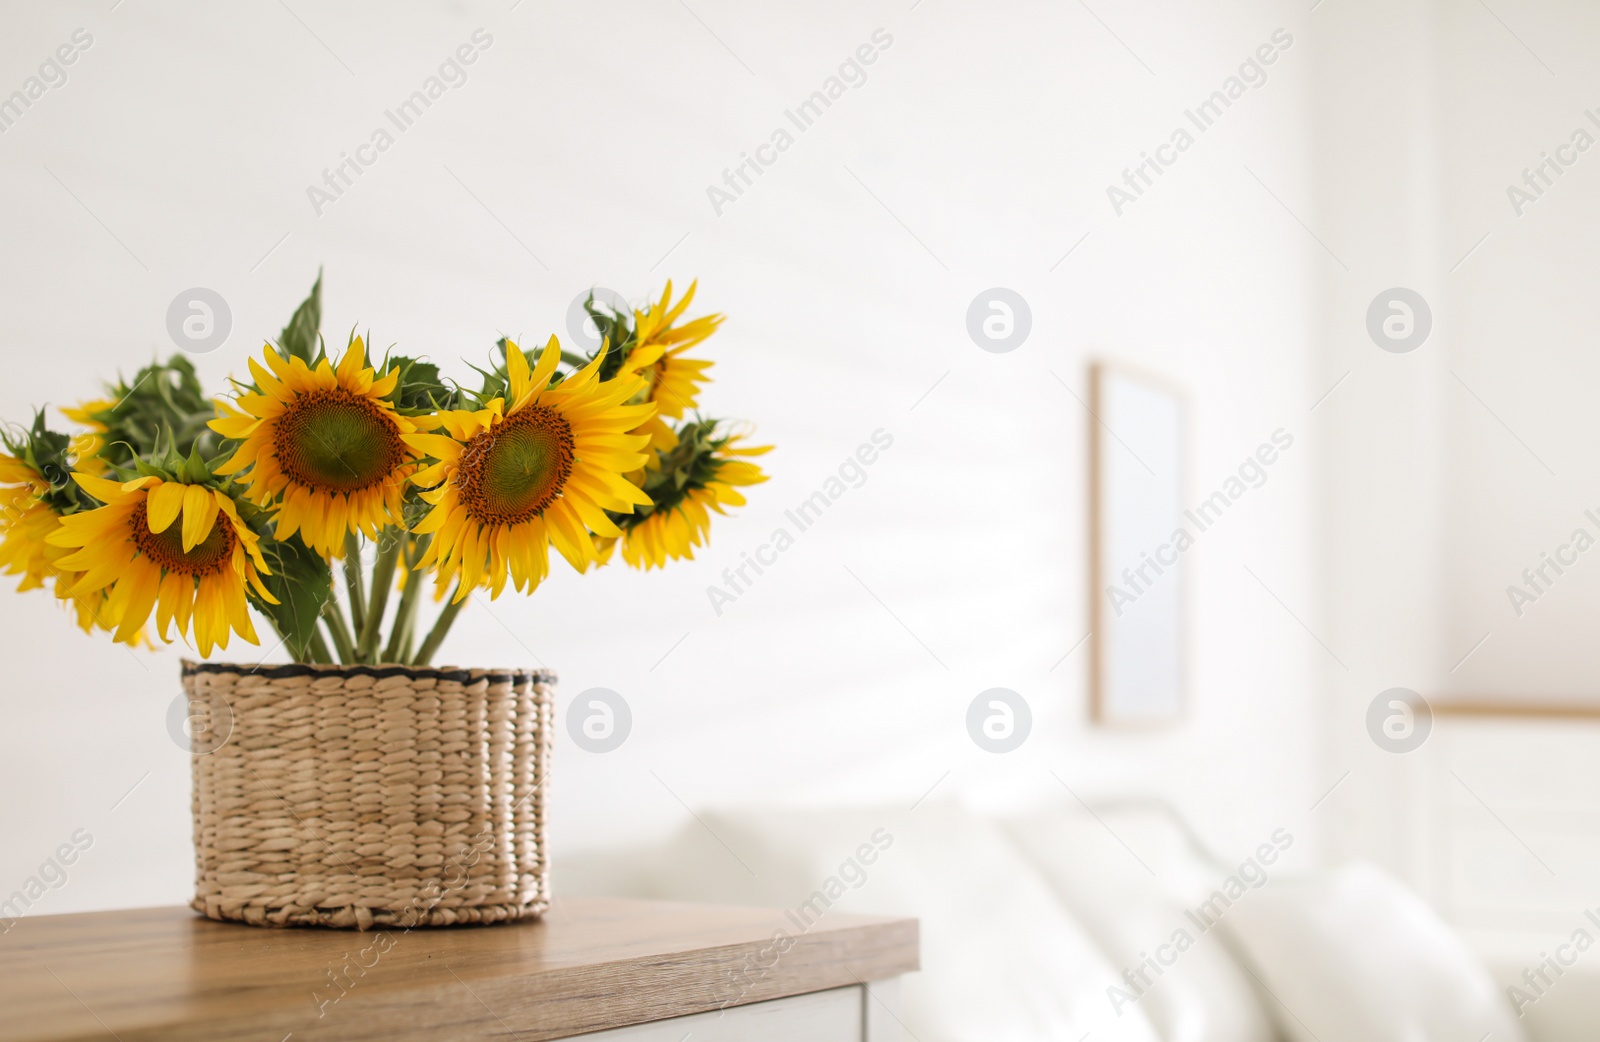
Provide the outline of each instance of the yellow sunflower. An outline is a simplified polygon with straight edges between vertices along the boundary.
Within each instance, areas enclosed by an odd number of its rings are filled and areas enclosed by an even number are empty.
[[[74,478],[81,487],[105,506],[65,516],[46,542],[73,550],[59,561],[61,568],[79,572],[69,591],[73,596],[104,594],[107,626],[116,625],[114,640],[136,643],[154,609],[157,631],[165,642],[174,621],[181,636],[188,637],[192,623],[197,650],[204,657],[215,647],[227,648],[232,631],[252,643],[259,643],[248,613],[246,583],[267,603],[278,603],[259,578],[270,573],[261,555],[258,536],[241,522],[233,499],[216,489],[149,476],[122,483],[79,472]]]
[[[693,548],[707,545],[711,520],[708,511],[726,514],[725,507],[742,506],[748,502],[738,488],[764,482],[768,478],[758,466],[739,457],[760,456],[772,450],[773,446],[738,446],[741,435],[732,435],[710,452],[710,476],[703,480],[689,479],[681,490],[666,486],[666,495],[645,518],[627,529],[620,539],[623,560],[633,568],[664,567],[668,559],[693,559]],[[602,552],[608,558],[613,546],[607,545]]]
[[[548,547],[552,544],[581,573],[595,558],[591,531],[605,537],[621,534],[605,512],[628,513],[651,499],[623,476],[644,466],[648,437],[628,433],[656,411],[654,403],[625,404],[643,390],[643,379],[633,374],[602,382],[597,375],[603,355],[556,385],[549,384],[560,360],[560,344],[553,336],[531,370],[522,349],[506,340],[509,399],[496,397],[479,410],[444,410],[430,419],[447,433],[408,435],[407,443],[437,461],[412,477],[433,509],[413,531],[433,536],[418,569],[436,567],[441,588],[459,572],[458,602],[471,588],[486,586],[496,598],[509,578],[517,589],[531,592],[548,573]]]
[[[274,538],[282,541],[299,532],[306,545],[326,557],[343,557],[346,533],[360,532],[375,540],[380,527],[399,523],[406,479],[416,468],[416,455],[405,439],[418,429],[389,402],[400,377],[396,367],[381,378],[368,366],[362,338],[354,337],[336,370],[325,357],[313,368],[298,357],[285,357],[269,345],[264,354],[266,368],[251,359],[249,365],[259,392],[239,395],[236,406],[218,399],[219,417],[208,424],[217,433],[243,442],[228,462],[215,471],[223,476],[247,469],[247,495],[263,507],[276,503]]]
[[[706,315],[679,326],[673,326],[693,300],[697,286],[695,281],[676,304],[671,303],[672,283],[667,281],[661,300],[643,311],[635,312],[635,340],[621,371],[626,374],[638,373],[646,380],[647,400],[658,404],[658,414],[642,425],[639,432],[650,435],[652,447],[660,451],[669,451],[677,445],[676,435],[662,418],[681,420],[687,411],[696,408],[701,387],[711,379],[704,372],[714,364],[709,361],[685,358],[683,353],[710,337],[724,320],[721,314]]]
[[[23,460],[8,454],[0,454],[0,557],[0,570],[9,575],[20,575],[19,592],[41,587],[58,572],[51,559],[45,539],[57,525],[60,516],[41,498],[50,485],[33,467]]]
[[[56,597],[73,610],[78,626],[88,633],[98,624],[108,630],[115,628],[106,620],[104,595],[98,591],[75,595],[69,591],[80,574],[63,568],[59,562],[71,552],[46,541],[60,526],[61,514],[44,498],[51,485],[28,462],[0,452],[0,573],[21,576],[18,592],[41,588],[52,582]]]

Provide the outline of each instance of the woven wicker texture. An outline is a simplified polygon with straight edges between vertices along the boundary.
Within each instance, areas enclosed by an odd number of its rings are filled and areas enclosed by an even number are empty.
[[[361,929],[497,922],[537,916],[549,905],[544,801],[550,760],[555,676],[545,671],[306,665],[258,668],[184,662],[183,678],[192,724],[193,803],[197,910],[209,917],[268,926],[306,925]]]

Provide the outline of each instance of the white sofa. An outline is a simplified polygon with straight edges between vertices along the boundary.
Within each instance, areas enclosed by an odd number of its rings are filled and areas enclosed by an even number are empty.
[[[705,812],[662,845],[557,858],[553,874],[557,894],[595,894],[786,907],[799,927],[835,911],[913,915],[922,923],[922,970],[904,981],[902,1014],[909,1038],[931,1042],[1203,1042],[1569,1042],[1600,1037],[1600,1019],[1589,1019],[1574,983],[1549,1018],[1514,1016],[1504,989],[1510,970],[1492,975],[1420,899],[1377,870],[1354,865],[1325,872],[1290,873],[1281,864],[1296,838],[1280,829],[1235,859],[1213,856],[1177,816],[1158,804],[1063,805],[1016,817],[990,819],[948,804],[909,809]]]

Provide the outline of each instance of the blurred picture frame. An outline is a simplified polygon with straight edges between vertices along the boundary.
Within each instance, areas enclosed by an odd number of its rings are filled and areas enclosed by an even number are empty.
[[[1089,450],[1090,462],[1090,715],[1093,722],[1107,726],[1161,727],[1183,720],[1187,701],[1190,570],[1186,552],[1195,539],[1183,518],[1189,487],[1189,400],[1181,385],[1119,362],[1097,361],[1090,366]]]

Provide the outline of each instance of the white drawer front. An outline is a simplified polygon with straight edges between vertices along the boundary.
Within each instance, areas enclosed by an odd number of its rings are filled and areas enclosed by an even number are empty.
[[[856,985],[808,994],[579,1036],[582,1042],[863,1042],[864,989]]]

